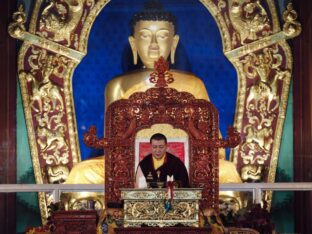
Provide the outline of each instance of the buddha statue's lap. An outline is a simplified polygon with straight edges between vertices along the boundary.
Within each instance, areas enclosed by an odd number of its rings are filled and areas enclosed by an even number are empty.
[[[104,156],[103,156],[83,161],[79,163],[75,166],[72,169],[69,176],[66,181],[67,184],[103,184],[104,182],[105,161]]]
[[[148,81],[154,67],[154,63],[161,56],[166,59],[170,56],[171,63],[174,63],[174,55],[180,37],[175,33],[175,18],[171,13],[165,12],[161,8],[153,9],[150,7],[135,15],[132,20],[132,34],[129,38],[129,42],[133,53],[134,64],[136,64],[139,57],[145,68],[119,76],[111,80],[107,85],[105,89],[105,107],[120,99],[127,98],[133,93],[145,91],[155,85]],[[105,157],[98,158],[84,161],[75,165],[71,171],[66,183],[71,184],[80,184],[87,183],[100,184],[104,183],[104,167]],[[171,71],[175,80],[168,86],[179,91],[184,91],[193,94],[195,98],[209,100],[205,86],[201,79],[190,73],[172,70]],[[234,164],[224,160],[224,149],[220,157],[219,171],[221,183],[242,182],[237,172]]]
[[[104,184],[105,159],[103,155],[94,159],[90,159],[79,163],[73,167],[67,180],[65,184]],[[224,159],[219,159],[219,183],[240,183],[241,181],[240,177],[236,170],[236,168],[234,164]]]

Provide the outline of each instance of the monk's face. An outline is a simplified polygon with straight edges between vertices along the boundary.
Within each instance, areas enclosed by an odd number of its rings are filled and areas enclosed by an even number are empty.
[[[157,159],[160,159],[164,157],[166,153],[167,147],[167,145],[164,140],[154,140],[154,138],[151,142],[151,146],[152,156]]]
[[[133,36],[135,47],[140,58],[144,65],[148,68],[154,68],[154,62],[158,60],[160,56],[161,56],[167,59],[174,43],[174,27],[171,22],[163,21],[147,21],[143,20],[136,23],[134,30],[134,36]]]

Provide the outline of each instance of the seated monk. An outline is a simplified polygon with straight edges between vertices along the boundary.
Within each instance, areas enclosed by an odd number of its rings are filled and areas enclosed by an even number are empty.
[[[139,163],[136,175],[136,187],[141,188],[147,187],[158,188],[162,188],[166,186],[167,181],[168,177],[173,177],[173,181],[176,187],[189,187],[189,182],[187,170],[183,162],[177,157],[167,152],[167,138],[163,134],[157,133],[150,138],[151,154],[145,156],[143,160]],[[141,179],[144,175],[145,180],[143,182]]]
[[[107,85],[105,91],[105,106],[107,107],[112,103],[120,99],[126,99],[135,92],[142,92],[155,86],[149,81],[150,75],[154,70],[154,62],[158,60],[161,56],[166,59],[170,56],[171,63],[174,63],[174,57],[179,38],[175,31],[175,17],[170,13],[166,12],[160,7],[153,8],[149,7],[145,7],[144,11],[135,14],[132,20],[132,34],[129,38],[129,42],[133,53],[133,58],[135,65],[138,61],[139,57],[144,66],[142,69],[119,76],[111,80]],[[84,161],[74,166],[69,175],[66,182],[68,184],[103,184],[105,180],[104,178],[105,158],[104,156]],[[190,73],[174,70],[170,70],[175,80],[167,86],[176,90],[191,93],[195,98],[209,100],[205,86],[201,79]],[[240,183],[241,179],[237,172],[234,164],[225,160],[225,154],[223,148],[220,153],[219,173],[220,171],[220,183]]]

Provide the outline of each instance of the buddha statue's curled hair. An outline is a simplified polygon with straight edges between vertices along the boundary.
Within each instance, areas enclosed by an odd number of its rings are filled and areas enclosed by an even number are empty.
[[[134,28],[137,22],[142,21],[164,21],[171,22],[173,25],[176,32],[176,18],[172,13],[165,11],[162,5],[159,0],[148,0],[144,5],[144,9],[133,16],[130,22],[131,30],[131,32],[132,36],[134,32]]]

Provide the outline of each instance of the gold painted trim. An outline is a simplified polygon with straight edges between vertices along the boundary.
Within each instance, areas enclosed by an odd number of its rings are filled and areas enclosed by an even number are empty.
[[[273,144],[272,155],[269,173],[268,176],[268,182],[272,183],[275,182],[275,178],[277,165],[278,164],[279,152],[283,130],[285,119],[289,93],[291,77],[293,76],[289,75],[291,76],[285,77],[283,88],[281,96],[281,102],[279,108],[279,117],[277,121],[276,131],[275,133],[274,140],[275,144]],[[284,51],[286,54],[287,61],[286,62],[286,68],[290,73],[291,74],[292,72],[292,67],[293,63],[292,54],[289,46],[286,41],[282,41],[278,44],[284,49]]]
[[[237,72],[237,78],[238,76],[237,82],[238,82],[237,86],[238,88],[237,92],[236,107],[234,121],[234,127],[240,132],[243,127],[243,117],[245,108],[244,103],[245,105],[246,89],[246,77],[243,71],[243,68],[241,64],[238,59],[234,58],[236,59],[229,59],[235,68]],[[230,161],[232,161],[236,166],[237,164],[238,151],[238,147],[237,147],[232,150],[231,149]]]
[[[32,159],[34,169],[35,179],[37,184],[41,184],[43,183],[41,171],[38,154],[36,140],[35,133],[33,125],[31,111],[29,105],[29,99],[27,89],[27,82],[24,80],[19,76],[19,80],[20,84],[24,110],[28,136],[29,140],[30,148]],[[31,45],[26,42],[22,45],[22,46],[19,53],[18,62],[18,70],[24,70],[24,61],[23,59],[25,55],[27,50],[29,49]]]
[[[81,33],[81,35],[79,43],[79,50],[84,52],[87,53],[87,48],[90,31],[94,23],[96,18],[102,10],[111,0],[101,0],[97,2],[91,10],[89,14],[84,23]]]
[[[33,11],[31,15],[31,18],[29,26],[29,32],[33,34],[35,34],[36,30],[37,21],[39,14],[40,7],[42,4],[43,0],[36,0],[36,3],[35,3]]]
[[[290,83],[292,76],[291,74],[290,76],[286,77],[284,81],[283,88],[281,96],[281,100],[279,108],[279,117],[277,121],[275,133],[274,137],[274,141],[270,163],[267,182],[270,183],[274,183],[275,181],[276,171],[278,163],[281,140],[283,133],[283,128],[284,126],[287,107],[290,87]],[[286,70],[290,71],[290,75],[292,72],[293,60],[291,50],[289,46],[285,40],[284,41],[280,41],[279,45],[283,48],[286,55]],[[271,209],[273,193],[272,191],[265,191],[265,200],[267,201],[268,209]]]
[[[78,132],[76,132],[77,128],[75,109],[74,102],[72,84],[72,76],[74,72],[74,71],[78,64],[76,63],[70,62],[68,68],[68,73],[64,79],[64,93],[65,105],[67,110],[66,115],[68,122],[69,138],[71,149],[72,154],[73,164],[74,165],[80,161],[81,159],[79,143]]]
[[[37,184],[43,184],[43,178],[39,161],[39,156],[37,148],[36,138],[33,124],[31,110],[29,106],[29,98],[27,88],[27,84],[26,80],[23,80],[18,74],[23,102],[23,106],[25,117],[30,148],[31,155],[34,171],[35,180]],[[38,200],[39,204],[42,223],[46,223],[48,215],[47,210],[47,205],[45,200],[44,193],[38,193]],[[27,51],[31,46],[28,42],[24,42],[19,52],[18,61],[18,71],[24,70],[24,58]]]
[[[58,54],[62,55],[73,60],[77,62],[80,62],[85,55],[84,53],[75,50],[59,44],[57,43],[41,37],[27,32],[23,32],[20,37],[16,37],[17,39],[22,40],[37,46],[55,53]]]
[[[49,213],[48,215],[47,205],[48,207],[46,196],[47,193],[43,192],[38,192],[38,199],[40,211],[42,223],[44,224],[48,221],[47,220]]]
[[[267,3],[269,7],[270,12],[272,17],[273,31],[274,34],[280,31],[281,30],[279,20],[279,16],[278,18],[276,6],[274,0],[267,0]]]
[[[282,31],[281,31],[277,33],[263,38],[245,45],[224,53],[228,59],[238,58],[256,51],[274,44],[278,42],[290,38]]]
[[[228,28],[225,21],[221,14],[219,9],[216,6],[211,0],[199,0],[207,9],[213,17],[215,20],[219,29],[221,36],[223,47],[223,52],[231,50],[232,46],[231,45],[231,36],[230,36]]]

